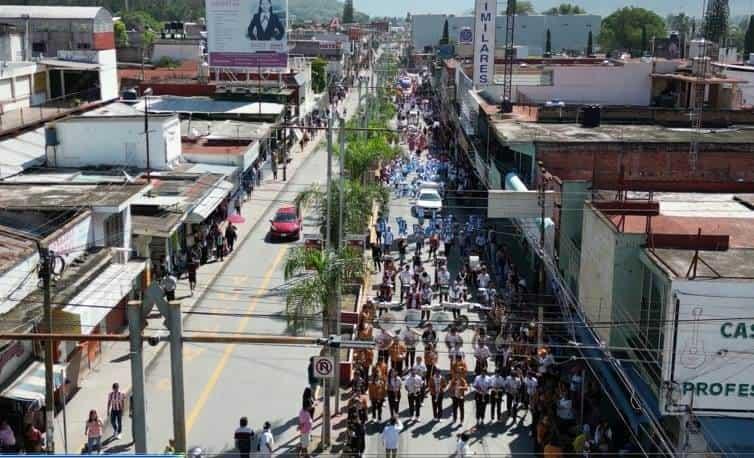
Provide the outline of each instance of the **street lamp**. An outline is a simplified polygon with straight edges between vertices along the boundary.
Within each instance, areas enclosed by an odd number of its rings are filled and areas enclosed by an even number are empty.
[[[150,153],[149,130],[149,98],[153,93],[152,88],[146,88],[143,92],[145,106],[144,111],[144,129],[146,152],[146,165],[147,179],[150,180],[151,179],[150,168]]]

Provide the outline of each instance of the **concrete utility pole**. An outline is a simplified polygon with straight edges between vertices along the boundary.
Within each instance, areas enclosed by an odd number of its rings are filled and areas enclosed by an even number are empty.
[[[338,226],[338,250],[340,253],[344,246],[344,186],[345,182],[344,178],[345,174],[344,170],[345,142],[345,119],[339,118],[339,148],[340,152],[339,159],[339,203]],[[342,299],[342,281],[341,272],[339,269],[337,283],[338,285],[336,299],[336,326],[335,335],[340,337],[341,327]],[[340,387],[341,383],[340,376],[340,350],[336,350],[334,359],[335,371],[335,411],[340,412]]]
[[[546,254],[545,233],[545,218],[546,196],[545,192],[546,188],[544,175],[542,175],[541,182],[539,186],[538,201],[541,209],[540,230],[540,242],[541,258],[539,263],[538,280],[538,291],[539,295],[537,302],[539,303],[538,308],[537,343],[539,348],[543,348],[543,332],[544,310],[543,298],[545,290],[545,258]]]
[[[45,405],[46,441],[48,453],[55,453],[54,436],[54,423],[55,419],[54,398],[54,351],[53,349],[54,341],[52,338],[45,339]],[[39,248],[40,261],[39,272],[43,282],[43,287],[44,299],[43,297],[44,326],[47,333],[53,333],[53,324],[51,300],[51,280],[54,258],[47,247],[40,247]]]
[[[176,452],[182,453],[187,451],[185,419],[184,385],[183,370],[183,338],[180,302],[169,302],[169,312],[166,317],[169,323],[170,335],[171,382],[172,392],[173,420],[174,436]]]
[[[142,305],[140,301],[130,301],[127,307],[127,313],[129,332],[131,373],[132,379],[132,394],[131,405],[133,409],[133,419],[132,417],[135,451],[136,454],[147,454],[146,425],[145,419],[146,413],[145,391],[144,384],[143,353],[142,354],[143,346],[142,327],[144,320],[142,309]]]
[[[331,228],[332,222],[331,193],[333,141],[332,133],[334,114],[327,118],[327,173],[326,190],[327,194],[326,229],[326,235],[325,252],[330,254],[332,246]],[[331,441],[331,412],[330,387],[326,379],[323,379],[324,400],[323,411],[322,440],[323,449],[327,449],[330,445]],[[329,338],[328,331],[329,326],[328,323],[330,317],[328,311],[324,321],[323,334],[323,338]]]

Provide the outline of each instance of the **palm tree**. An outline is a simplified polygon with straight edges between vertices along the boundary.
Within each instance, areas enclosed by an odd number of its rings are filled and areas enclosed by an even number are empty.
[[[289,251],[284,267],[284,278],[293,281],[287,293],[285,314],[290,328],[295,332],[299,332],[312,322],[318,320],[321,316],[324,336],[332,335],[336,319],[336,299],[342,285],[353,281],[365,273],[363,256],[351,249],[346,248],[337,252],[296,247]]]

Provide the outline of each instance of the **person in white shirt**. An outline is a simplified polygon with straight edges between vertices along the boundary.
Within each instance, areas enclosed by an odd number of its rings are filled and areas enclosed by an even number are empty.
[[[454,355],[458,353],[461,349],[463,345],[463,339],[458,333],[455,327],[451,327],[450,332],[446,337],[445,341],[451,361],[452,361]]]
[[[442,265],[438,273],[438,279],[437,281],[439,289],[440,295],[440,301],[442,302],[443,300],[447,301],[449,297],[449,292],[450,274],[446,266]]]
[[[401,304],[404,304],[405,297],[406,299],[410,293],[412,276],[409,265],[405,265],[403,270],[398,275],[400,287],[401,287],[399,299]]]
[[[402,381],[394,369],[390,369],[388,376],[387,389],[389,407],[391,416],[397,415],[400,410],[399,406],[400,402]]]
[[[274,439],[273,435],[271,431],[271,425],[269,422],[265,422],[263,427],[263,431],[261,436],[259,440],[259,452],[256,456],[270,458],[274,449]]]
[[[392,232],[390,225],[387,225],[386,232],[382,234],[383,246],[383,254],[388,255],[390,254],[394,240],[394,235]]]
[[[386,458],[397,458],[397,452],[400,433],[404,427],[397,416],[393,416],[386,427],[383,429],[382,436],[385,445],[386,453]]]
[[[472,456],[473,454],[468,444],[470,437],[468,433],[461,433],[459,437],[456,447],[456,451],[454,457],[457,458],[466,458]]]
[[[502,421],[502,401],[505,391],[506,383],[505,376],[504,378],[500,369],[491,378],[490,401],[490,410],[491,420],[495,420],[496,416],[498,421]]]
[[[506,378],[505,386],[506,396],[506,406],[509,417],[516,418],[518,405],[518,396],[521,385],[521,380],[517,372],[511,372]]]
[[[417,335],[407,326],[402,333],[402,338],[406,346],[407,352],[407,362],[409,367],[413,367],[415,362],[416,354],[416,346],[418,339]]]
[[[476,376],[472,386],[475,392],[477,425],[483,425],[486,408],[489,401],[489,393],[491,385],[491,380],[487,373],[483,373]]]
[[[404,383],[407,393],[410,417],[414,420],[420,420],[420,413],[421,403],[424,392],[424,381],[422,377],[417,374],[415,369],[412,368],[409,375],[405,378]]]
[[[477,286],[480,288],[484,288],[486,289],[489,285],[491,279],[489,274],[487,271],[486,267],[483,266],[480,273],[478,274],[477,279]]]
[[[529,407],[531,400],[535,394],[538,386],[538,381],[533,373],[530,373],[525,377],[523,382],[526,388],[525,393],[526,395],[523,402],[526,408],[530,408]]]
[[[539,363],[539,369],[538,371],[540,375],[544,375],[555,362],[553,355],[548,351],[545,350],[545,355],[540,355],[538,359]]]
[[[478,375],[487,372],[488,366],[488,361],[491,355],[489,348],[484,340],[475,345],[474,354],[476,361],[475,373]]]

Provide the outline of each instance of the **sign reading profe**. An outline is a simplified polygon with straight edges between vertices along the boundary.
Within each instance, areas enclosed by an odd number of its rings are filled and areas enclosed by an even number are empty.
[[[288,59],[287,33],[288,29],[288,7],[287,0],[206,0],[209,65],[213,67],[283,69],[287,68]]]
[[[335,373],[334,368],[334,362],[332,358],[328,357],[315,357],[314,361],[313,361],[315,377],[320,378],[333,378]]]
[[[493,83],[494,70],[495,40],[497,7],[496,0],[476,0],[475,5],[474,51],[474,63],[473,74],[474,86],[479,87],[489,85]]]
[[[697,281],[673,280],[674,304],[668,304],[668,323],[665,329],[665,356],[663,360],[663,380],[668,381],[675,391],[672,396],[659,395],[666,414],[679,414],[684,411],[677,406],[690,406],[696,415],[711,415],[754,416],[754,380],[751,376],[750,369],[754,363],[754,320],[745,311],[751,308],[751,297],[754,292],[750,283],[716,282]]]

